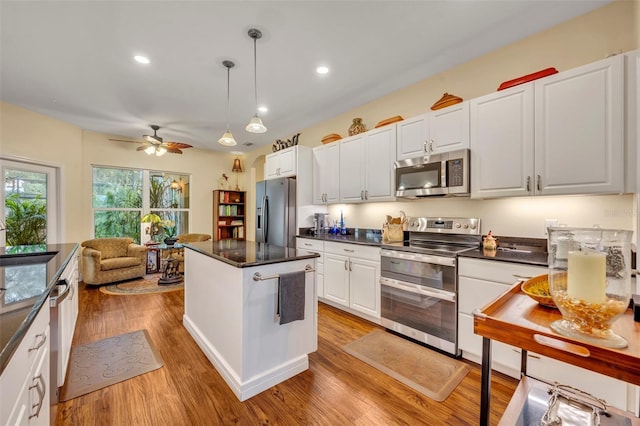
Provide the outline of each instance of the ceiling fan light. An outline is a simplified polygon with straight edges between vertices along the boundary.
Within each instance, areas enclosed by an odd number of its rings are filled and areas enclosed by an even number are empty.
[[[167,149],[164,147],[161,146],[156,148],[156,156],[161,156],[167,153]]]
[[[257,113],[255,114],[254,114],[249,123],[246,127],[245,130],[251,133],[263,133],[267,131],[267,128],[265,127]]]
[[[233,146],[237,145],[237,144],[231,132],[227,129],[227,130],[223,135],[218,141],[219,144],[226,146]]]
[[[156,151],[155,147],[153,146],[148,146],[144,151],[145,153],[149,155],[153,155]]]

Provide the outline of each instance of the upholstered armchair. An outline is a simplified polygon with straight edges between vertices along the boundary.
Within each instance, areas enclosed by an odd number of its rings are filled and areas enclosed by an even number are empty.
[[[177,243],[185,243],[207,241],[211,239],[211,235],[206,234],[194,233],[189,234],[181,234],[177,236]],[[178,248],[169,255],[174,259],[178,261],[178,271],[183,274],[184,270],[184,248]]]
[[[82,269],[83,281],[87,284],[98,285],[120,281],[144,276],[146,272],[146,257],[147,247],[135,244],[131,238],[99,238],[82,242]]]

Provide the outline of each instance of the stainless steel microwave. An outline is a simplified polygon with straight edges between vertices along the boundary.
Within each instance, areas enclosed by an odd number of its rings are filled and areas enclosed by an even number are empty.
[[[396,197],[405,198],[416,198],[432,196],[464,196],[469,195],[469,163],[470,149],[463,149],[434,155],[414,158],[395,162]]]

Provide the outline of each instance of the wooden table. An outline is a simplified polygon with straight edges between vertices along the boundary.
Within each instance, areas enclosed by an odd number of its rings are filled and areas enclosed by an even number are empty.
[[[489,425],[491,366],[491,340],[496,340],[522,349],[521,362],[521,375],[526,375],[527,351],[531,351],[640,386],[640,323],[633,322],[633,316],[630,309],[613,323],[613,330],[628,341],[629,347],[622,349],[607,348],[560,335],[551,330],[550,325],[553,321],[563,318],[558,310],[541,306],[521,291],[519,282],[486,306],[474,312],[474,333],[483,337],[482,371],[480,417],[480,425]]]

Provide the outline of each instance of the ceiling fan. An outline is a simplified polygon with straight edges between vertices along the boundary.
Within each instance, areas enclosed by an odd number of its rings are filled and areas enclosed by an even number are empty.
[[[154,135],[143,135],[144,141],[138,141],[115,139],[108,139],[112,141],[117,141],[142,144],[142,146],[138,147],[136,151],[143,151],[149,155],[161,156],[168,152],[178,154],[182,154],[182,149],[193,147],[190,145],[185,143],[168,141],[164,142],[162,138],[157,135],[157,131],[161,127],[157,125],[150,125],[150,128],[154,131]]]

